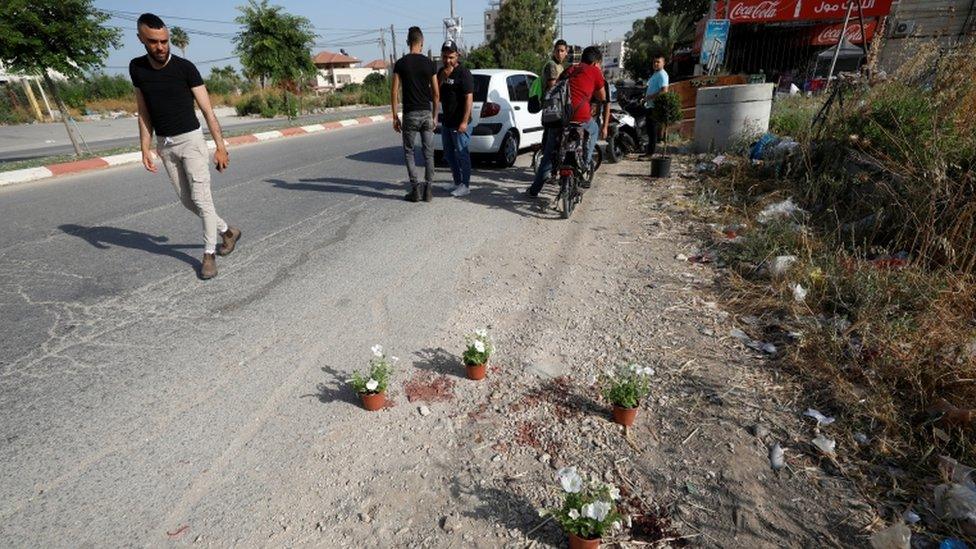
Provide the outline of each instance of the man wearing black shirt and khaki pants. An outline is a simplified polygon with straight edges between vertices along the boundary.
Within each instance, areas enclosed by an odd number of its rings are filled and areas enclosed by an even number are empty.
[[[434,160],[433,133],[436,125],[435,119],[439,104],[439,96],[436,75],[437,71],[436,66],[428,57],[422,54],[424,41],[423,34],[419,27],[410,27],[407,39],[410,52],[395,63],[391,97],[391,104],[394,130],[402,135],[405,161],[410,181],[410,189],[405,198],[409,201],[417,202],[422,199],[428,202],[432,200],[432,185],[434,170]],[[419,133],[425,158],[425,182],[420,184],[417,177],[414,153],[414,143]],[[402,88],[403,98],[403,118],[402,123],[398,113],[398,94]]]
[[[217,273],[215,255],[228,255],[233,251],[241,234],[239,228],[231,227],[217,215],[211,193],[208,148],[194,110],[194,99],[200,107],[216,145],[214,160],[217,170],[221,172],[229,165],[229,158],[218,122],[213,112],[208,93],[199,72],[191,62],[170,54],[169,32],[160,18],[149,13],[141,15],[137,23],[138,35],[148,54],[132,60],[128,69],[135,89],[139,116],[138,120],[143,163],[147,171],[158,172],[151,149],[152,133],[156,133],[158,154],[183,206],[201,218],[204,232],[204,254],[200,272],[201,279],[212,279]],[[223,241],[217,248],[218,234]]]

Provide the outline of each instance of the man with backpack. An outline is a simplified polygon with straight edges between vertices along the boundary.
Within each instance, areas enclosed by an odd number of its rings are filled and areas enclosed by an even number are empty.
[[[405,199],[412,202],[423,200],[428,202],[432,200],[432,183],[434,172],[434,161],[433,132],[436,125],[435,119],[439,104],[439,95],[436,66],[423,52],[424,38],[420,27],[410,27],[407,39],[410,52],[395,63],[393,73],[394,74],[391,92],[391,103],[394,131],[402,133],[405,161],[410,181],[410,189]],[[414,144],[419,133],[425,158],[425,183],[419,183],[415,165]],[[402,123],[398,113],[398,98],[401,88],[403,96],[403,118]]]
[[[602,54],[599,48],[591,46],[584,49],[580,63],[569,68],[558,78],[556,83],[546,95],[542,112],[543,125],[550,130],[544,144],[543,155],[533,183],[526,193],[531,197],[537,197],[552,169],[552,155],[564,128],[573,123],[578,123],[586,130],[588,135],[586,161],[590,163],[598,138],[606,138],[609,122],[609,116],[603,120],[602,129],[592,117],[590,101],[595,100],[601,102],[606,101],[605,81],[601,68]]]

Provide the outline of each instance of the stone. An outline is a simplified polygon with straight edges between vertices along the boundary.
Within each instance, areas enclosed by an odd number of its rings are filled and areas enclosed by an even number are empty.
[[[453,516],[446,516],[442,518],[441,529],[447,533],[453,533],[460,530],[461,526],[459,521],[457,517]]]
[[[769,429],[765,426],[761,424],[756,424],[750,427],[750,431],[755,437],[759,438],[763,438],[769,434]]]
[[[419,415],[424,416],[429,416],[431,413],[431,411],[427,406],[423,405],[418,408]]]
[[[369,523],[372,521],[372,517],[367,513],[365,512],[359,512],[359,517],[362,522]]]

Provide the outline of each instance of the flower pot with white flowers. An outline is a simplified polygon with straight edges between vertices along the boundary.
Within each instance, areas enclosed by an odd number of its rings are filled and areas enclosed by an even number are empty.
[[[594,549],[598,548],[604,535],[608,532],[622,529],[622,518],[615,503],[620,497],[619,489],[593,476],[586,482],[574,466],[558,470],[556,477],[564,493],[563,507],[546,512],[560,524],[568,536],[570,549]]]
[[[489,359],[494,350],[493,342],[486,329],[480,329],[471,334],[466,337],[466,343],[467,347],[462,356],[463,361],[466,367],[467,377],[472,380],[483,380],[486,376],[486,370]]]
[[[650,377],[655,373],[651,367],[643,367],[637,364],[619,365],[614,369],[602,375],[601,382],[604,398],[613,406],[613,418],[615,422],[625,426],[630,426],[634,423],[640,403],[650,393]]]
[[[386,392],[393,370],[393,366],[398,360],[397,356],[387,358],[381,345],[374,345],[371,349],[373,356],[368,365],[368,369],[364,372],[355,372],[348,382],[360,397],[365,409],[369,411],[376,411],[382,409],[386,403]]]

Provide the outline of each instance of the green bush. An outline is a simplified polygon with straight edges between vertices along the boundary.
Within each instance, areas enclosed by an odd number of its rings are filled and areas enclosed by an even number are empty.
[[[0,85],[0,124],[20,124],[29,122],[33,119],[30,115],[27,109],[27,100],[22,88],[11,84]]]
[[[780,136],[789,136],[798,141],[804,141],[809,134],[814,116],[822,103],[820,99],[812,99],[797,95],[779,99],[774,103],[770,119],[770,132]]]
[[[97,73],[81,79],[70,80],[58,83],[58,90],[64,102],[70,107],[78,109],[84,109],[87,101],[106,99],[120,99],[132,95],[133,87],[128,77],[124,75],[114,75],[110,76],[102,73]]]
[[[365,78],[363,83],[363,87],[370,89],[377,88],[385,88],[388,84],[387,79],[385,75],[381,73],[372,73]]]

